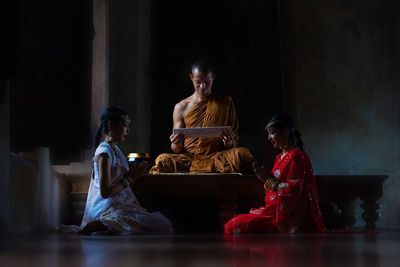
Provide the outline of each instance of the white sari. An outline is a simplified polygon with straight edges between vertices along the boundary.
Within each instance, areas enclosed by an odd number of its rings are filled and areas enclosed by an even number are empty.
[[[111,197],[105,199],[101,197],[99,183],[99,169],[95,158],[101,154],[107,154],[110,160],[111,166],[111,176],[113,184],[117,182],[128,172],[129,168],[127,159],[118,147],[115,148],[116,152],[114,153],[113,148],[106,142],[102,142],[95,151],[94,159],[94,177],[90,183],[85,210],[81,225],[81,228],[85,227],[88,222],[99,220],[113,232],[126,233],[173,233],[172,223],[166,217],[159,212],[147,212],[140,204],[133,193],[131,188],[125,188],[117,194]]]

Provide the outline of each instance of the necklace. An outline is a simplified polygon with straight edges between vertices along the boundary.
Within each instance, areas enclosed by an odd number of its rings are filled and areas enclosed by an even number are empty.
[[[287,153],[296,148],[294,147],[290,147],[286,152],[282,152],[282,154],[280,158],[283,159]]]
[[[119,161],[120,161],[119,153],[118,152],[115,146],[113,149],[113,151],[115,156],[118,162]]]
[[[109,144],[111,147],[113,151],[115,157],[118,163],[120,161],[120,157],[116,146],[113,146],[109,141]]]

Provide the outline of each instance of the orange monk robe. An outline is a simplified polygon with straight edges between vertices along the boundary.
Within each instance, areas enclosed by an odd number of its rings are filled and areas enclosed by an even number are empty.
[[[184,151],[180,154],[161,154],[156,159],[156,164],[150,171],[151,174],[178,172],[219,172],[223,173],[236,172],[249,172],[251,169],[251,162],[254,161],[254,157],[247,148],[241,147],[236,147],[239,135],[239,124],[236,115],[235,107],[231,97],[224,96],[212,93],[207,99],[201,102],[188,112],[184,118],[184,123],[187,128],[222,126],[231,126],[235,136],[233,148],[225,150],[221,138],[186,138],[184,142]]]

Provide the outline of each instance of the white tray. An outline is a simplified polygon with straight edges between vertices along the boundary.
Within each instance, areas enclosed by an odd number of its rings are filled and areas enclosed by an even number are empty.
[[[234,136],[231,126],[218,126],[214,127],[209,127],[189,128],[177,128],[173,129],[173,133],[175,134],[182,133],[185,138],[202,137],[220,137],[223,132],[226,131],[231,135]]]

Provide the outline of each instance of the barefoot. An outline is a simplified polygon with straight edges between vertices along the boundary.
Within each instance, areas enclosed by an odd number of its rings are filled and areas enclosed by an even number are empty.
[[[96,232],[107,231],[107,227],[103,224],[102,224],[100,220],[96,220],[96,221],[89,222],[83,229],[79,231],[79,234],[86,235],[90,234],[94,232]]]

